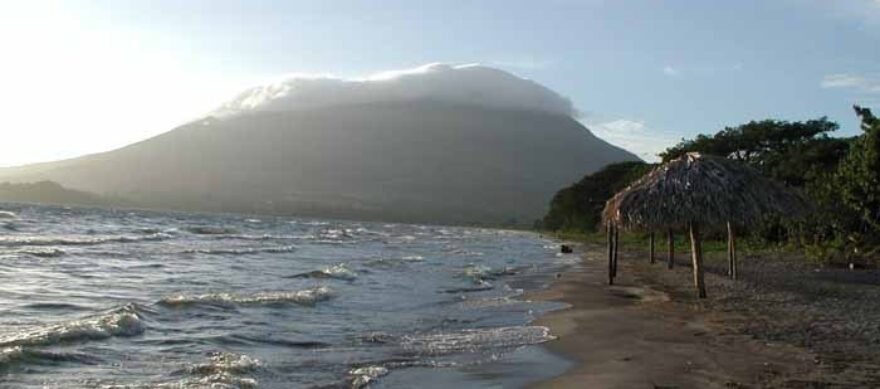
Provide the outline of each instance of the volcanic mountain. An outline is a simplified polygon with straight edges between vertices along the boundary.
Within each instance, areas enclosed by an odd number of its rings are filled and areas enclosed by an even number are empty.
[[[366,79],[347,80],[327,77],[296,77],[246,91],[210,115],[144,141],[115,150],[62,161],[0,169],[0,182],[32,182],[50,180],[73,189],[124,198],[143,207],[203,211],[242,212],[400,221],[471,224],[528,223],[542,216],[555,191],[610,163],[639,158],[600,139],[576,121],[569,101],[537,83],[485,66],[431,65],[409,71],[385,73]]]

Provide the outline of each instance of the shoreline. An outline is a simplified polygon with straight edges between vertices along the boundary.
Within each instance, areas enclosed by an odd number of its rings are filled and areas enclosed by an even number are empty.
[[[574,366],[559,377],[529,385],[530,388],[714,388],[777,386],[784,383],[786,379],[815,371],[815,356],[807,350],[778,343],[768,343],[740,333],[727,324],[737,313],[703,309],[696,299],[670,290],[641,276],[646,271],[665,271],[665,265],[635,264],[636,253],[626,253],[628,258],[620,262],[621,270],[614,286],[607,286],[604,247],[594,244],[575,244],[575,249],[583,260],[564,272],[548,289],[527,293],[524,298],[539,301],[554,301],[566,303],[570,307],[546,313],[531,324],[547,326],[558,339],[541,345],[550,351],[573,361]],[[682,266],[673,272],[690,271]]]

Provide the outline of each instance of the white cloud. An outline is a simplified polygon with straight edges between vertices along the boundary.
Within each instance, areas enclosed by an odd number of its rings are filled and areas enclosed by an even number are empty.
[[[255,111],[284,111],[355,104],[419,100],[426,99],[499,108],[523,109],[574,116],[574,110],[570,100],[537,83],[491,67],[473,64],[465,65],[431,64],[411,69],[386,71],[359,78],[343,78],[326,75],[294,75],[286,77],[280,81],[252,88],[242,93],[216,110],[213,115],[226,116]]]
[[[876,75],[865,75],[842,73],[837,74],[832,74],[824,76],[820,84],[824,88],[848,88],[857,90],[862,92],[875,93],[880,93],[880,76]]]
[[[674,67],[666,65],[662,70],[665,75],[673,77],[676,76],[680,75],[680,71]]]
[[[594,134],[607,141],[634,153],[646,161],[655,162],[659,160],[657,154],[678,143],[680,139],[670,134],[651,129],[642,121],[626,119],[600,120],[581,120]]]
[[[539,60],[527,58],[519,58],[521,59],[489,61],[488,64],[505,68],[511,68],[525,70],[534,70],[545,69],[554,65],[554,61],[544,60]]]

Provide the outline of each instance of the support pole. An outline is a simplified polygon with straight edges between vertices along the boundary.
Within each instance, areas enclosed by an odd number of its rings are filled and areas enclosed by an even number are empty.
[[[674,237],[672,229],[667,230],[667,245],[668,247],[667,266],[668,269],[673,269],[675,261],[674,250]]]
[[[655,233],[652,231],[650,234],[650,263],[653,264],[655,263]]]
[[[701,246],[701,239],[699,230],[699,226],[695,223],[690,223],[690,235],[692,251],[693,273],[694,282],[699,298],[707,298],[704,280],[704,274],[702,253]]]
[[[619,230],[616,224],[613,228],[614,234],[614,241],[613,264],[613,276],[616,278],[618,267],[618,262],[619,240]]]
[[[730,278],[734,280],[738,279],[738,268],[736,252],[736,239],[734,227],[730,222],[727,223],[728,235],[728,254],[729,268],[728,273]]]
[[[608,284],[612,286],[614,282],[613,265],[613,229],[611,222],[606,225],[607,245],[607,251],[608,259],[607,257],[608,265]]]

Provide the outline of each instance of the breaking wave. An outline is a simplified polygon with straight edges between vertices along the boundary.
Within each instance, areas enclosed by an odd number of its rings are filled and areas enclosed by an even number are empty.
[[[129,304],[104,314],[77,320],[21,330],[0,334],[0,347],[7,349],[25,346],[43,346],[69,342],[103,339],[118,336],[126,337],[138,335],[144,332],[145,328],[136,305]]]
[[[191,254],[225,255],[244,255],[260,253],[286,253],[296,251],[296,246],[280,246],[278,247],[267,247],[245,248],[229,248],[207,249],[192,249],[186,250],[182,253]]]
[[[31,246],[84,246],[111,243],[131,243],[143,241],[158,241],[166,239],[171,236],[163,233],[156,233],[142,236],[105,236],[97,237],[75,236],[54,237],[52,236],[0,236],[0,246],[10,247]]]
[[[410,263],[423,262],[425,257],[418,255],[411,255],[397,258],[383,258],[373,259],[366,262],[365,261],[365,265],[372,267],[378,267],[383,268],[392,267],[400,265],[404,265]]]
[[[344,264],[340,264],[334,265],[323,269],[294,275],[289,278],[333,278],[351,281],[357,278],[357,273],[349,268]]]
[[[18,216],[14,213],[9,211],[0,211],[0,219],[16,219],[17,217]]]
[[[318,302],[328,299],[333,296],[329,288],[323,286],[309,289],[291,292],[278,291],[274,292],[261,292],[250,294],[222,293],[214,293],[195,295],[186,295],[182,294],[168,297],[160,300],[160,304],[169,306],[208,305],[219,305],[223,306],[236,305],[248,305],[279,304],[290,303],[302,305],[314,305]]]
[[[208,363],[194,365],[188,369],[187,373],[200,377],[193,380],[185,380],[183,387],[202,386],[212,388],[239,388],[244,389],[257,387],[257,380],[248,375],[256,372],[263,365],[259,360],[246,355],[224,352],[218,352],[212,354]]]
[[[507,267],[496,269],[481,265],[470,265],[465,268],[463,272],[465,276],[473,279],[477,284],[484,280],[493,280],[499,277],[513,275],[520,273],[520,269],[512,267]]]
[[[22,363],[73,362],[88,364],[94,364],[99,363],[99,359],[88,355],[75,353],[64,353],[30,349],[25,348],[21,346],[0,348],[0,369],[13,364]]]
[[[381,366],[367,366],[350,370],[349,373],[350,387],[354,389],[359,389],[367,386],[372,382],[379,378],[388,374],[388,368]]]

